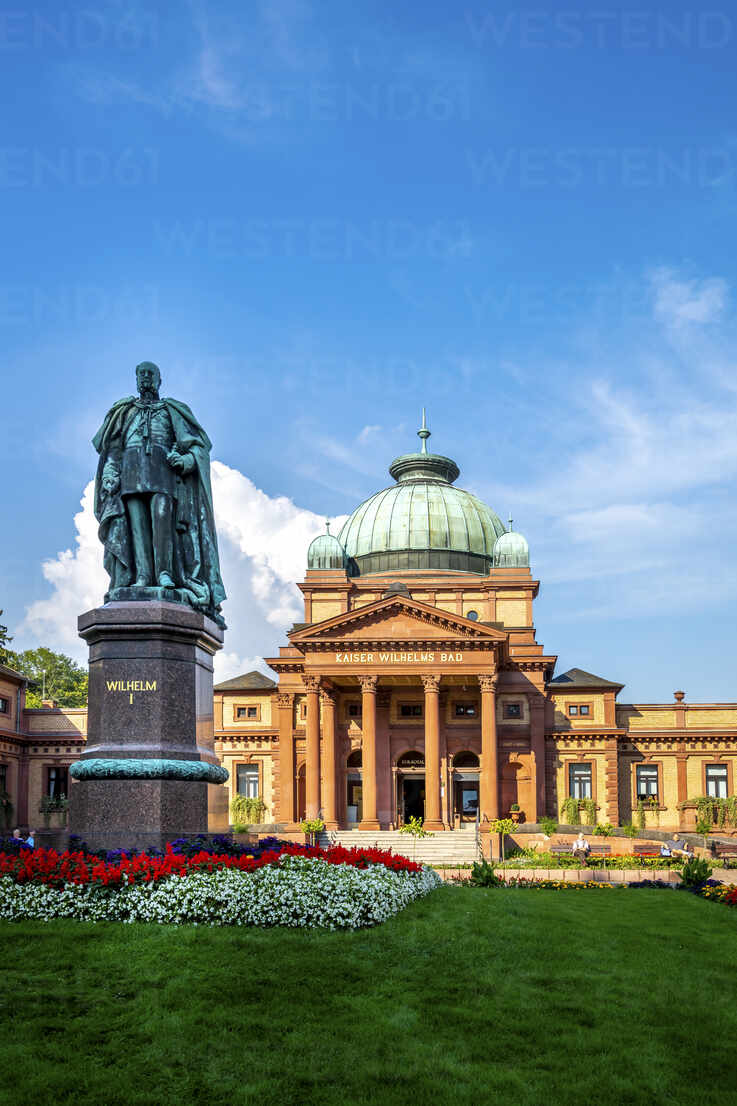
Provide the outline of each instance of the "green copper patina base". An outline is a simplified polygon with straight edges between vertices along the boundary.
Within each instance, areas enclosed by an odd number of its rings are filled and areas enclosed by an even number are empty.
[[[69,769],[71,777],[77,780],[98,780],[102,779],[121,780],[135,779],[140,780],[175,780],[221,784],[228,779],[229,773],[224,767],[206,762],[164,759],[129,759],[97,758],[79,761],[72,764]]]

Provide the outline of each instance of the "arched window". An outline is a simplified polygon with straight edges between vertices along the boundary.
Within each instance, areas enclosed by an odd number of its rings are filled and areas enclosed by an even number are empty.
[[[471,751],[466,750],[456,754],[453,759],[453,767],[459,769],[479,769],[479,759],[477,755]]]

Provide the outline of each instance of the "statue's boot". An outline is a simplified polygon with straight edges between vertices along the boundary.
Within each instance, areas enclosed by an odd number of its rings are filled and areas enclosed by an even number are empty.
[[[158,581],[159,586],[163,588],[175,588],[176,586],[171,576],[168,572],[164,571],[159,574]]]

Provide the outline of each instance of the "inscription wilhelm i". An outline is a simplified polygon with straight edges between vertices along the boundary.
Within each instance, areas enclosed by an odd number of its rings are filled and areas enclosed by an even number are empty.
[[[157,691],[157,680],[106,680],[106,691],[114,693],[125,693],[129,694],[129,702],[133,704],[133,694],[139,692],[153,692]]]

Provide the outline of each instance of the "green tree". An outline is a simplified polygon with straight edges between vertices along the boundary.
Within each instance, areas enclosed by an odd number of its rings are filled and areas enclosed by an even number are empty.
[[[12,667],[29,678],[26,702],[28,707],[41,707],[44,690],[47,699],[54,699],[63,707],[81,707],[86,705],[88,690],[88,674],[86,669],[67,656],[44,647],[33,650],[26,650],[13,655]]]
[[[0,663],[8,667],[13,667],[13,662],[15,659],[15,654],[7,646],[13,639],[8,635],[7,626],[0,624]],[[4,611],[0,609],[0,618]]]

